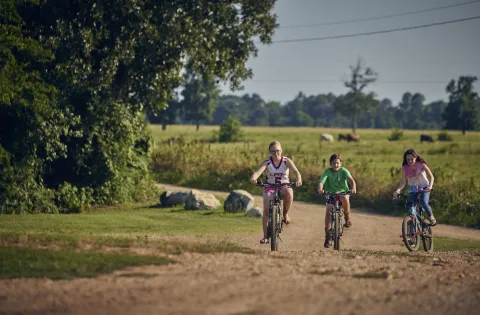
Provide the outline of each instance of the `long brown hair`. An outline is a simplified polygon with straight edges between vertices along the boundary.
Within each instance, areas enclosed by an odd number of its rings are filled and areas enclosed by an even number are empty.
[[[407,165],[408,165],[407,159],[407,155],[411,155],[416,158],[416,161],[419,162],[423,163],[428,165],[427,161],[421,156],[419,154],[418,155],[414,149],[409,149],[405,151],[403,157],[403,161],[402,166]]]

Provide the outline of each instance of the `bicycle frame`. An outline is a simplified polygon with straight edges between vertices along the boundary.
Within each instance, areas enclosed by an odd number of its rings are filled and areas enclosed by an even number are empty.
[[[403,240],[406,246],[409,251],[416,251],[419,245],[418,241],[418,237],[422,237],[421,238],[423,245],[425,251],[429,252],[433,250],[433,236],[430,224],[425,221],[424,214],[424,210],[420,199],[423,192],[423,191],[416,192],[417,203],[415,211],[415,216],[414,214],[410,214],[404,218],[402,225],[402,235],[400,236]],[[410,217],[412,221],[413,225],[410,225],[413,228],[414,232],[410,234],[410,229],[408,226],[409,221],[408,217]],[[410,196],[403,194],[398,194],[399,198],[400,197],[408,198]],[[410,207],[408,200],[405,203],[405,207]]]
[[[266,187],[274,187],[274,196],[273,200],[270,200],[269,209],[269,217],[267,229],[268,236],[271,240],[271,251],[278,251],[278,240],[281,240],[279,235],[282,231],[283,227],[283,219],[282,221],[283,212],[281,200],[280,195],[280,189],[282,186],[291,187],[296,187],[296,182],[270,184],[270,183],[257,182],[257,186]]]
[[[424,216],[424,210],[422,205],[421,204],[420,198],[422,193],[422,191],[420,191],[416,193],[417,203],[415,211],[415,215],[411,214],[409,214],[410,216],[415,218],[420,223],[422,228],[423,228],[430,225],[425,221]],[[398,194],[399,197],[409,198],[409,196],[404,194]],[[405,207],[409,207],[408,204],[408,198],[405,203]],[[413,234],[416,235],[420,235],[423,233],[421,232],[417,232]]]
[[[345,192],[337,192],[335,193],[325,192],[324,195],[328,195],[327,200],[332,199],[333,208],[331,212],[331,229],[329,233],[331,233],[331,240],[333,240],[334,245],[334,249],[339,250],[340,248],[340,244],[343,233],[344,228],[342,220],[343,216],[343,211],[342,204],[340,198],[341,195],[350,195],[350,191]]]

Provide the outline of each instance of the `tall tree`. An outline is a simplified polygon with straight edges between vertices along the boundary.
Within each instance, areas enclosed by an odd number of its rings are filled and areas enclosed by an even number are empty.
[[[268,116],[266,112],[265,106],[265,102],[260,95],[254,93],[250,96],[249,94],[245,94],[241,97],[244,101],[243,105],[246,107],[242,109],[246,112],[246,119],[245,124],[252,126],[264,126],[268,125]]]
[[[154,111],[150,110],[147,113],[147,118],[150,123],[155,124],[162,124],[162,130],[166,130],[167,126],[175,123],[179,120],[180,116],[181,108],[179,100],[177,95],[175,95],[172,100],[168,103],[166,107],[162,109]]]
[[[419,93],[413,94],[409,92],[405,92],[402,97],[399,107],[401,113],[403,128],[410,129],[419,129],[423,128],[424,124],[424,119],[423,115],[424,109],[424,104],[425,98],[423,94]]]
[[[457,82],[452,79],[446,87],[446,91],[450,93],[449,102],[445,110],[443,117],[446,123],[445,127],[448,129],[461,130],[464,135],[467,130],[475,130],[479,128],[480,118],[480,111],[478,99],[478,94],[474,90],[473,82],[477,81],[477,76],[460,76]]]
[[[284,118],[282,115],[282,107],[280,103],[281,102],[274,101],[270,101],[265,104],[265,108],[268,118],[269,126],[280,126],[284,125]]]
[[[213,115],[218,104],[218,102],[220,91],[214,78],[207,74],[197,74],[193,69],[193,61],[189,61],[186,66],[186,70],[184,76],[184,81],[182,94],[183,98],[180,104],[185,113],[185,118],[188,120],[194,120],[196,123],[196,129],[198,132],[200,120],[208,121],[213,119]]]
[[[359,58],[355,66],[350,66],[351,72],[350,80],[344,81],[344,85],[350,90],[342,100],[336,104],[336,109],[343,115],[351,118],[351,125],[353,133],[356,133],[357,123],[357,119],[360,111],[367,111],[374,107],[379,103],[374,101],[373,94],[369,95],[365,95],[363,91],[367,86],[377,80],[377,74],[371,67],[365,67],[363,61]]]

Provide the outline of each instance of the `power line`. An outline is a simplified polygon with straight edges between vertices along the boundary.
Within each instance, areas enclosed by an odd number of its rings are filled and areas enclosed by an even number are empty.
[[[475,0],[477,1],[472,1],[455,4],[437,7],[421,10],[405,12],[400,13],[374,17],[364,18],[349,20],[345,20],[330,22],[310,24],[304,24],[294,25],[280,26],[279,29],[292,28],[301,28],[306,27],[323,26],[330,25],[347,24],[351,23],[367,21],[384,19],[393,17],[410,15],[415,14],[434,11],[444,9],[461,6],[480,2],[480,0]]]
[[[348,34],[335,36],[330,36],[311,38],[298,39],[294,39],[278,40],[272,41],[272,43],[286,43],[297,42],[316,41],[345,38],[364,36],[394,32],[423,28],[434,26],[443,25],[461,22],[478,19],[480,18],[480,16],[476,16],[472,17],[453,20],[420,25],[408,27],[400,28],[385,30],[376,31],[361,33]]]
[[[320,79],[306,80],[284,79],[285,80],[279,79],[266,80],[260,79],[253,79],[249,81],[263,83],[339,83],[343,82],[339,79],[337,80],[329,79]],[[444,81],[426,80],[428,81],[408,80],[379,80],[373,84],[447,84],[448,80]]]

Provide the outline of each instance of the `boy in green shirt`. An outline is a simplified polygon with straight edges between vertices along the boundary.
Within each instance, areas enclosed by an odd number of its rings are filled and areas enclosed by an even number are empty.
[[[330,162],[331,168],[326,169],[321,176],[318,186],[318,193],[322,195],[325,191],[330,193],[341,192],[345,192],[349,190],[352,194],[356,193],[356,183],[348,170],[342,167],[342,162],[340,154],[333,154],[330,158]],[[329,236],[330,237],[329,231],[331,228],[331,213],[333,209],[333,205],[327,200],[325,220],[325,240],[324,247],[328,248],[330,244]],[[344,226],[348,228],[352,225],[351,218],[349,196],[347,195],[341,195],[341,200],[346,222]]]

